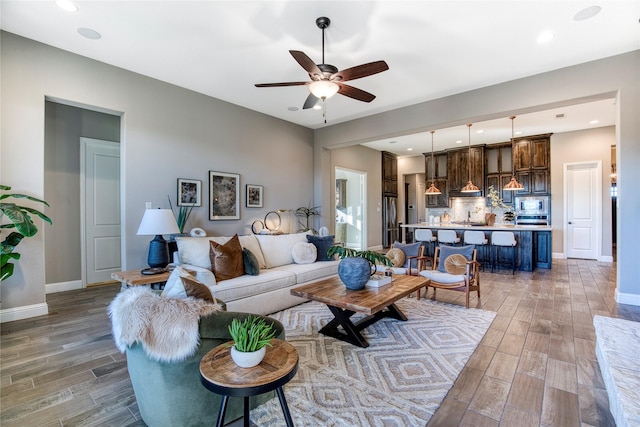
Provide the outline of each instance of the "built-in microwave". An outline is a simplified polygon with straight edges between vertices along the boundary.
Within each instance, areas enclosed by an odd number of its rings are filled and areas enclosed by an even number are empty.
[[[549,196],[521,196],[519,197],[515,197],[515,210],[517,215],[549,215]]]

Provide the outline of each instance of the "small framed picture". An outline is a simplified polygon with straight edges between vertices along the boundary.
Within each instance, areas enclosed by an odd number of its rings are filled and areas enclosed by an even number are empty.
[[[263,185],[258,185],[246,184],[246,208],[263,208]]]
[[[240,174],[210,171],[209,176],[210,200],[210,220],[229,220],[240,219]]]
[[[178,178],[177,198],[177,202],[178,206],[201,206],[201,186],[202,182],[199,180],[186,179]]]

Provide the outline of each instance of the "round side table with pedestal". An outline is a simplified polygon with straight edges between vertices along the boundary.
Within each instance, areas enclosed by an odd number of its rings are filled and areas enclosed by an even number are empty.
[[[272,347],[267,347],[266,355],[260,364],[251,368],[241,368],[232,361],[230,354],[230,347],[224,343],[205,354],[200,363],[200,378],[204,387],[213,392],[222,395],[222,399],[218,415],[217,426],[223,426],[228,399],[232,397],[244,397],[244,426],[250,426],[249,413],[249,397],[269,392],[275,390],[281,405],[287,427],[293,427],[293,422],[286,401],[282,387],[294,377],[298,368],[298,353],[292,345],[279,339],[272,339]]]

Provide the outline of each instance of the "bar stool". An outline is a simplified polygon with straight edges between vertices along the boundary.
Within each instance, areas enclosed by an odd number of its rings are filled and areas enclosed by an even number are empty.
[[[415,240],[420,242],[424,242],[424,246],[428,249],[427,253],[424,255],[432,257],[437,239],[433,234],[432,230],[419,228],[415,232]]]
[[[472,230],[465,230],[463,235],[464,245],[474,245],[477,251],[480,246],[481,250],[477,252],[482,253],[482,257],[477,261],[482,262],[481,267],[484,272],[484,265],[482,263],[486,262],[489,257],[487,255],[488,242],[483,231]]]
[[[494,231],[491,235],[491,244],[495,249],[495,253],[493,257],[492,270],[493,273],[494,269],[499,262],[500,249],[504,247],[511,247],[512,251],[512,274],[516,273],[515,272],[516,256],[516,247],[517,243],[513,232],[499,231]]]
[[[454,246],[460,243],[461,239],[457,235],[457,233],[453,230],[438,230],[437,239],[439,244],[452,245]]]

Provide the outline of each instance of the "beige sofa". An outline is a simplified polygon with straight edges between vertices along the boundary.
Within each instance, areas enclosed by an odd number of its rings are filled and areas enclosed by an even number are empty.
[[[291,295],[290,290],[297,286],[312,283],[336,275],[339,261],[320,261],[298,264],[294,262],[293,249],[300,242],[307,243],[307,234],[298,234],[270,235],[253,235],[239,236],[241,246],[255,255],[259,265],[259,274],[254,276],[246,274],[232,279],[217,281],[211,270],[211,261],[209,255],[210,240],[224,245],[233,236],[219,237],[176,237],[178,251],[174,261],[181,266],[194,272],[197,278],[211,288],[215,296],[225,302],[228,310],[266,315],[307,301]]]

